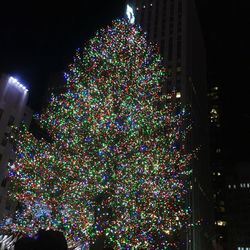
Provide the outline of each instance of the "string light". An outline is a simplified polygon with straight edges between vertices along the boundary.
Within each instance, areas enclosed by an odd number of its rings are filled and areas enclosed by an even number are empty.
[[[188,122],[186,111],[176,102],[176,93],[161,95],[161,85],[166,79],[166,71],[162,65],[157,47],[147,43],[142,30],[125,20],[116,20],[111,26],[101,30],[89,42],[83,50],[78,50],[66,76],[67,82],[67,91],[59,96],[52,96],[51,101],[46,111],[38,117],[42,128],[48,131],[52,141],[38,140],[23,127],[23,133],[18,133],[16,149],[18,159],[9,169],[12,191],[9,195],[23,204],[15,219],[5,221],[5,229],[10,229],[14,232],[24,232],[33,236],[40,228],[64,231],[69,242],[91,244],[99,237],[103,237],[116,249],[128,249],[135,247],[146,249],[165,249],[177,247],[174,235],[178,235],[180,229],[188,225],[190,210],[185,201],[190,184],[189,179],[190,171],[188,167],[192,155],[185,152],[186,134],[190,128],[185,128]]]

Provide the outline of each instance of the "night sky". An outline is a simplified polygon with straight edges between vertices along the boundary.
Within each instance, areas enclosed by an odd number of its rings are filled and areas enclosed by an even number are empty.
[[[104,27],[114,19],[123,17],[125,12],[125,5],[123,0],[115,0],[111,1],[82,1],[81,6],[68,3],[57,5],[40,5],[36,4],[24,6],[23,1],[20,6],[13,2],[5,6],[1,5],[0,24],[0,72],[13,74],[25,85],[30,89],[30,105],[36,112],[40,112],[41,101],[45,93],[49,76],[54,72],[67,70],[67,65],[71,62],[76,49],[83,46],[86,41],[93,36],[98,29]],[[208,54],[208,79],[217,79],[220,84],[222,92],[222,115],[224,154],[226,164],[234,161],[249,160],[250,156],[250,96],[248,91],[250,66],[249,60],[250,56],[250,42],[248,37],[250,22],[250,9],[245,6],[246,1],[228,0],[198,0],[198,7]]]

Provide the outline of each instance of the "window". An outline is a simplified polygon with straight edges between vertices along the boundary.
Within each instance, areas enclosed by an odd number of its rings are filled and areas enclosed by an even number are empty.
[[[228,188],[231,189],[231,185],[228,185]]]
[[[178,16],[180,17],[182,14],[182,3],[180,0],[178,3]]]
[[[171,37],[170,36],[169,41],[168,55],[168,59],[171,60],[172,60],[173,52],[173,38]]]
[[[154,38],[158,37],[157,36],[158,23],[159,13],[159,0],[157,0],[156,5],[155,21],[154,26]]]
[[[176,98],[181,98],[181,93],[180,92],[176,92]]]
[[[219,211],[222,213],[226,212],[225,211],[225,208],[223,207],[219,207]]]
[[[173,34],[174,26],[175,25],[171,22],[170,21],[169,28],[169,34]]]
[[[181,66],[178,66],[176,69],[177,72],[181,72]]]
[[[182,81],[178,80],[176,82],[176,89],[179,90],[181,89],[181,82]]]
[[[174,15],[174,5],[175,4],[171,3],[170,10],[170,17],[173,17]]]
[[[179,34],[182,30],[182,28],[181,24],[178,24],[177,27],[177,31]]]
[[[226,226],[226,221],[218,221],[217,220],[216,225],[221,226]]]
[[[165,36],[166,22],[165,16],[162,20],[162,29],[161,33],[162,31],[162,36]]]
[[[162,57],[164,55],[165,45],[165,41],[163,40],[161,40],[161,44],[160,49]]]
[[[220,153],[221,151],[220,147],[219,149],[218,147],[216,150],[216,153]]]
[[[177,58],[180,59],[181,58],[182,50],[182,45],[181,40],[178,40],[177,43]]]

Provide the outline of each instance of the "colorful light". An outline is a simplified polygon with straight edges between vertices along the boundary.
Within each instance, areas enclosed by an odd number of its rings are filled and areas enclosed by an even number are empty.
[[[135,246],[144,249],[165,249],[177,247],[174,235],[178,235],[181,228],[187,226],[190,210],[185,201],[189,186],[189,176],[191,172],[188,167],[192,155],[185,152],[186,134],[190,128],[184,129],[188,122],[185,110],[181,108],[176,99],[176,93],[165,95],[161,94],[161,85],[166,79],[166,71],[162,65],[157,47],[147,43],[142,31],[127,20],[118,20],[110,27],[100,30],[82,51],[78,50],[67,75],[67,91],[59,96],[53,96],[47,110],[39,118],[41,127],[49,132],[52,141],[38,140],[24,128],[24,133],[19,133],[17,141],[17,161],[9,169],[12,189],[11,196],[24,205],[13,222],[4,225],[13,231],[34,234],[41,228],[48,228],[63,231],[70,242],[87,242],[92,243],[102,236],[116,249],[127,249]]]

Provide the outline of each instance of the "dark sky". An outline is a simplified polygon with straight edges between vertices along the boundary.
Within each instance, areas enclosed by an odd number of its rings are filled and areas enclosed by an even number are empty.
[[[0,26],[0,72],[12,73],[30,89],[30,104],[35,111],[39,111],[39,101],[45,93],[48,77],[53,72],[66,70],[73,57],[75,49],[83,46],[88,39],[93,36],[96,30],[107,25],[115,18],[123,17],[125,5],[123,0],[107,1],[84,1],[79,5],[67,2],[53,5],[46,4],[42,5],[37,4],[33,6],[29,5],[25,6],[23,2],[19,4],[12,2],[7,6],[1,5]],[[250,156],[250,100],[248,91],[250,66],[249,60],[250,56],[250,42],[248,36],[250,24],[249,20],[250,10],[246,5],[247,1],[233,0],[197,0],[201,20],[208,53],[208,59],[209,79],[218,79],[222,88],[223,128],[223,138],[226,160],[247,160]]]

